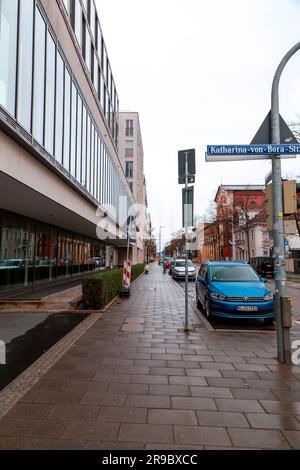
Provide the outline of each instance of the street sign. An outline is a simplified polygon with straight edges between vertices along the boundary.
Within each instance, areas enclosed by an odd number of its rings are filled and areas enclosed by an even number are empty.
[[[216,156],[220,155],[231,156],[257,156],[271,157],[274,155],[281,155],[279,156],[300,154],[300,144],[261,144],[257,145],[211,145],[207,146],[207,156]]]
[[[194,212],[194,186],[192,186],[187,189],[188,190],[184,189],[182,191],[182,226],[185,227],[189,227],[193,226]]]
[[[270,111],[263,122],[252,141],[251,140],[251,145],[262,144],[266,143],[271,142],[271,111]],[[280,140],[281,142],[298,144],[298,141],[295,136],[291,130],[280,115],[279,117],[280,121]]]
[[[257,160],[272,159],[276,155],[280,155],[282,159],[296,158],[296,154],[300,154],[300,145],[277,144],[279,145],[264,144],[260,145],[222,145],[208,146],[205,156],[206,162],[238,161]]]
[[[196,166],[195,163],[195,149],[192,149],[188,150],[178,151],[178,166],[179,184],[185,184],[185,176],[186,178],[185,171],[186,157],[187,155],[188,163],[188,183],[194,183],[195,181]]]

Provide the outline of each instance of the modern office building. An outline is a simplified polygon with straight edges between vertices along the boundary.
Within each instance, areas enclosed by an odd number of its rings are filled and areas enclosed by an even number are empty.
[[[136,245],[132,247],[132,256],[134,261],[142,263],[146,256],[146,242],[149,242],[149,236],[151,233],[151,223],[150,216],[148,212],[148,207],[146,181],[144,171],[144,155],[142,137],[139,116],[138,112],[119,112],[119,157],[125,173],[129,187],[131,191],[137,207],[138,217],[139,232],[137,232],[137,241]]]
[[[127,244],[127,213],[134,201],[118,156],[118,122],[119,100],[94,0],[0,0],[0,255],[0,296],[21,288],[31,289],[42,283],[53,283],[76,277],[89,271],[121,264]]]

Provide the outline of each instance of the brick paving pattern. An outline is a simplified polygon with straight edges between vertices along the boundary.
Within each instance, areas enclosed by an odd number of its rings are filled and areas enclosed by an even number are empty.
[[[300,449],[300,368],[279,365],[276,360],[276,333],[268,333],[208,331],[196,312],[190,309],[191,332],[187,334],[183,331],[184,317],[184,301],[183,292],[168,275],[164,275],[160,267],[153,265],[148,276],[143,276],[133,285],[131,298],[117,301],[78,339],[0,421],[0,449],[158,449]]]

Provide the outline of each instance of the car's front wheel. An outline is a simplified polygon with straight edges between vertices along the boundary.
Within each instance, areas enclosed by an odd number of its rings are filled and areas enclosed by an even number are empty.
[[[203,306],[202,308],[202,303],[200,301],[198,297],[196,297],[197,304],[197,308],[200,310],[202,310]]]
[[[208,318],[210,318],[211,314],[211,310],[210,303],[207,297],[205,300],[205,316]]]

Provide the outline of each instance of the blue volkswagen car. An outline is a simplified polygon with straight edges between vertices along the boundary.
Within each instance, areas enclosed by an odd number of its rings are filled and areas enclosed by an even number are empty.
[[[250,265],[244,262],[237,262],[207,261],[201,265],[196,281],[196,292],[197,306],[202,309],[207,317],[213,316],[236,319],[261,319],[272,322],[274,319],[273,294],[265,285],[266,280],[259,277]]]

